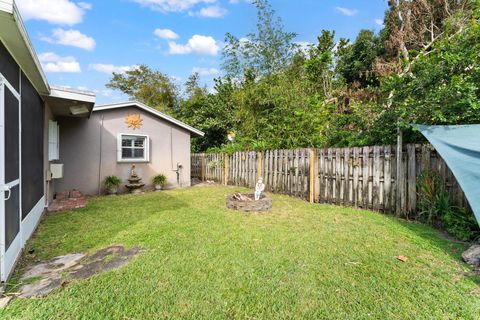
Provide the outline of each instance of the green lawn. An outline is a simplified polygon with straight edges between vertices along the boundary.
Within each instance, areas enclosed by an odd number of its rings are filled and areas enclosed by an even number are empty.
[[[430,227],[410,223],[377,213],[317,204],[313,205],[287,196],[274,196],[274,209],[267,215],[246,215],[224,209],[224,197],[238,188],[197,187],[135,196],[104,197],[91,199],[86,209],[49,216],[43,221],[29,247],[35,248],[36,258],[45,259],[72,252],[90,252],[114,244],[123,244],[129,247],[140,246],[146,250],[123,268],[97,275],[87,280],[76,281],[42,299],[15,299],[0,315],[1,319],[140,319],[163,318],[212,319],[286,319],[299,318],[322,319],[480,319],[480,280],[459,259],[464,246],[443,239],[439,233]],[[405,255],[410,258],[406,263],[396,260],[397,255]]]

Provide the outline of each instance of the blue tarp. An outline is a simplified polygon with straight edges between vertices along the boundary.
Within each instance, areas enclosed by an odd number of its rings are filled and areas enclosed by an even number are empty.
[[[480,125],[462,125],[440,126],[412,125],[422,133],[434,147],[450,168],[464,192],[480,226]]]

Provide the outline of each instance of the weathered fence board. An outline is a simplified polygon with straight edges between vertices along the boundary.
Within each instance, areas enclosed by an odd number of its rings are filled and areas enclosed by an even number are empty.
[[[266,189],[270,192],[292,195],[312,202],[327,203],[395,213],[400,216],[407,216],[417,209],[417,186],[418,176],[425,170],[432,170],[438,173],[454,203],[459,206],[468,205],[465,197],[455,178],[443,160],[430,145],[421,145],[409,144],[400,149],[395,146],[383,146],[344,148],[281,150],[271,150],[260,152],[236,152],[232,155],[220,154],[192,154],[191,163],[191,176],[203,181],[212,180],[219,183],[253,188],[259,176],[263,176]]]

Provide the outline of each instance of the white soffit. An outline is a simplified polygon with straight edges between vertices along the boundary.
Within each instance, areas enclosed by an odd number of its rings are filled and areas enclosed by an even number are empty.
[[[13,12],[13,0],[0,0],[0,11],[3,11],[12,14]]]
[[[56,87],[52,86],[51,91],[49,96],[53,98],[57,98],[62,99],[79,101],[89,103],[95,103],[96,99],[96,97],[95,93],[87,91],[76,90],[68,88],[60,87]]]

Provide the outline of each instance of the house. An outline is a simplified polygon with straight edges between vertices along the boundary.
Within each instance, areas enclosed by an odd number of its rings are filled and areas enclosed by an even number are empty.
[[[100,194],[104,192],[102,182],[106,176],[115,175],[125,181],[129,176],[132,164],[136,165],[136,171],[146,185],[152,185],[151,180],[155,175],[162,173],[167,177],[168,187],[181,187],[190,186],[190,142],[191,136],[202,136],[202,132],[183,123],[165,114],[138,102],[128,102],[95,107],[89,119],[77,119],[69,117],[60,118],[58,122],[60,126],[60,155],[59,160],[65,167],[63,178],[55,182],[56,190],[70,190],[75,188],[88,195]],[[119,192],[126,191],[123,185]]]
[[[42,215],[56,193],[76,188],[88,194],[97,194],[101,189],[101,182],[104,176],[114,174],[123,179],[127,178],[131,164],[135,163],[146,183],[156,173],[166,173],[172,187],[190,185],[190,137],[204,134],[177,120],[137,102],[95,107],[95,94],[88,92],[50,86],[45,76],[13,0],[0,0],[0,280],[3,284],[8,279],[23,248],[35,229]]]

